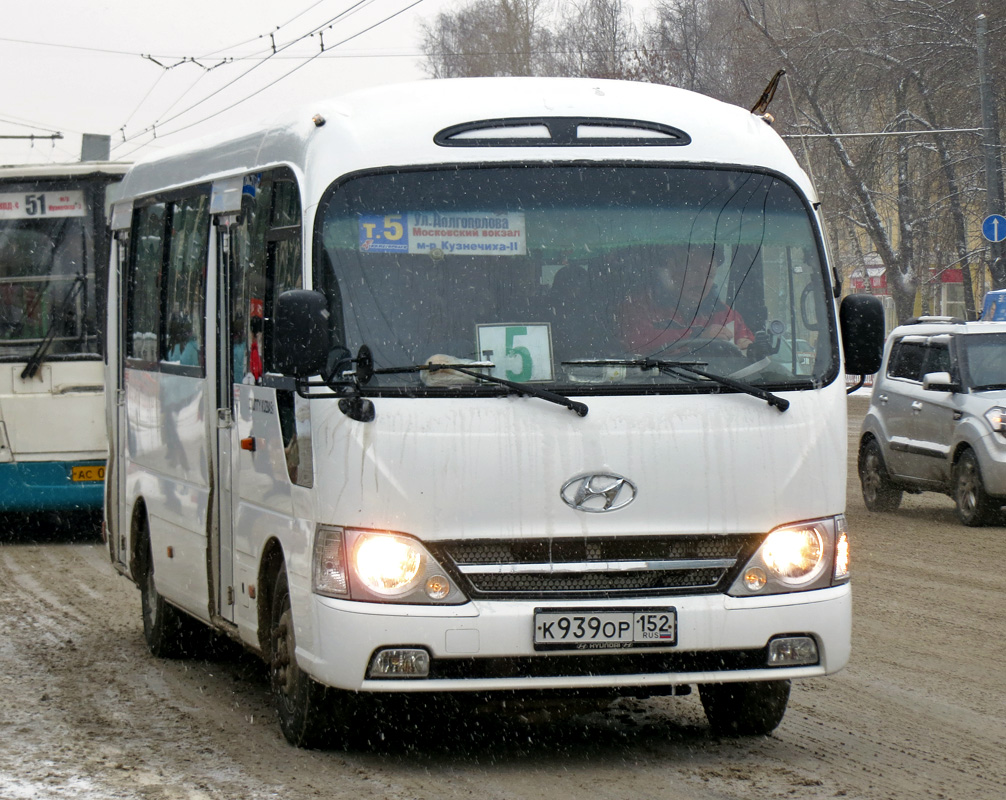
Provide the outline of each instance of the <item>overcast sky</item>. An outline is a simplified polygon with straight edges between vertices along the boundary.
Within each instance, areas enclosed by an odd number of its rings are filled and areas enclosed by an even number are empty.
[[[122,0],[5,0],[0,7],[0,136],[63,133],[61,141],[0,139],[0,164],[77,161],[80,155],[80,135],[85,132],[112,135],[112,159],[130,160],[163,146],[316,98],[383,83],[424,78],[420,56],[420,20],[432,20],[439,11],[459,7],[461,0]]]

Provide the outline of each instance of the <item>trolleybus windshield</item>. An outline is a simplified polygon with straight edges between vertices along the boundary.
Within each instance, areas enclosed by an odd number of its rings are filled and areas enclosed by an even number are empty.
[[[95,300],[94,249],[94,230],[83,188],[2,184],[0,188],[0,361],[25,360],[45,342],[46,357],[98,356],[100,352]]]

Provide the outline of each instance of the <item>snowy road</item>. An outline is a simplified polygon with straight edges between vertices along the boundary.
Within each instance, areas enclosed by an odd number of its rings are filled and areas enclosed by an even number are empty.
[[[966,529],[957,524],[950,499],[934,495],[908,496],[897,515],[867,514],[850,464],[849,519],[853,538],[855,615],[852,665],[838,676],[795,684],[787,717],[772,737],[721,741],[710,736],[697,696],[618,704],[609,711],[554,724],[466,725],[462,717],[425,712],[417,721],[420,733],[345,752],[300,752],[286,745],[271,714],[264,671],[255,660],[234,652],[198,661],[158,661],[149,656],[142,641],[138,591],[111,570],[101,544],[30,543],[7,532],[0,534],[0,798],[166,800],[215,798],[472,798],[773,798],[1000,798],[1006,795],[1006,569],[1006,528]],[[850,442],[867,400],[856,396],[850,403]]]

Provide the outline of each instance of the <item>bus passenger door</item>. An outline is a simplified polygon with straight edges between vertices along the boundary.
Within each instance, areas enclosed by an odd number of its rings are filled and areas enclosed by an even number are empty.
[[[125,506],[125,471],[123,461],[125,450],[125,401],[124,368],[125,350],[123,302],[127,271],[127,257],[129,249],[129,224],[132,208],[129,204],[122,209],[116,208],[114,223],[118,224],[110,244],[110,270],[108,278],[108,299],[106,337],[106,421],[109,439],[108,446],[108,458],[105,480],[105,516],[109,550],[112,562],[120,568],[128,566],[130,549],[128,512]]]
[[[216,317],[218,325],[216,363],[216,487],[217,543],[211,555],[216,592],[216,602],[221,618],[235,623],[235,606],[238,601],[235,578],[233,530],[236,498],[235,483],[239,445],[235,440],[237,428],[235,421],[236,410],[235,369],[233,362],[231,306],[231,278],[233,266],[233,232],[235,216],[220,215],[217,226],[217,270]]]

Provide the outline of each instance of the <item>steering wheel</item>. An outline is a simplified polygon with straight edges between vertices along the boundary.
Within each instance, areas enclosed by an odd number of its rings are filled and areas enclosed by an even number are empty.
[[[715,358],[744,358],[744,352],[732,342],[724,339],[706,338],[693,338],[685,340],[680,340],[670,345],[659,355],[674,354],[685,354]]]

